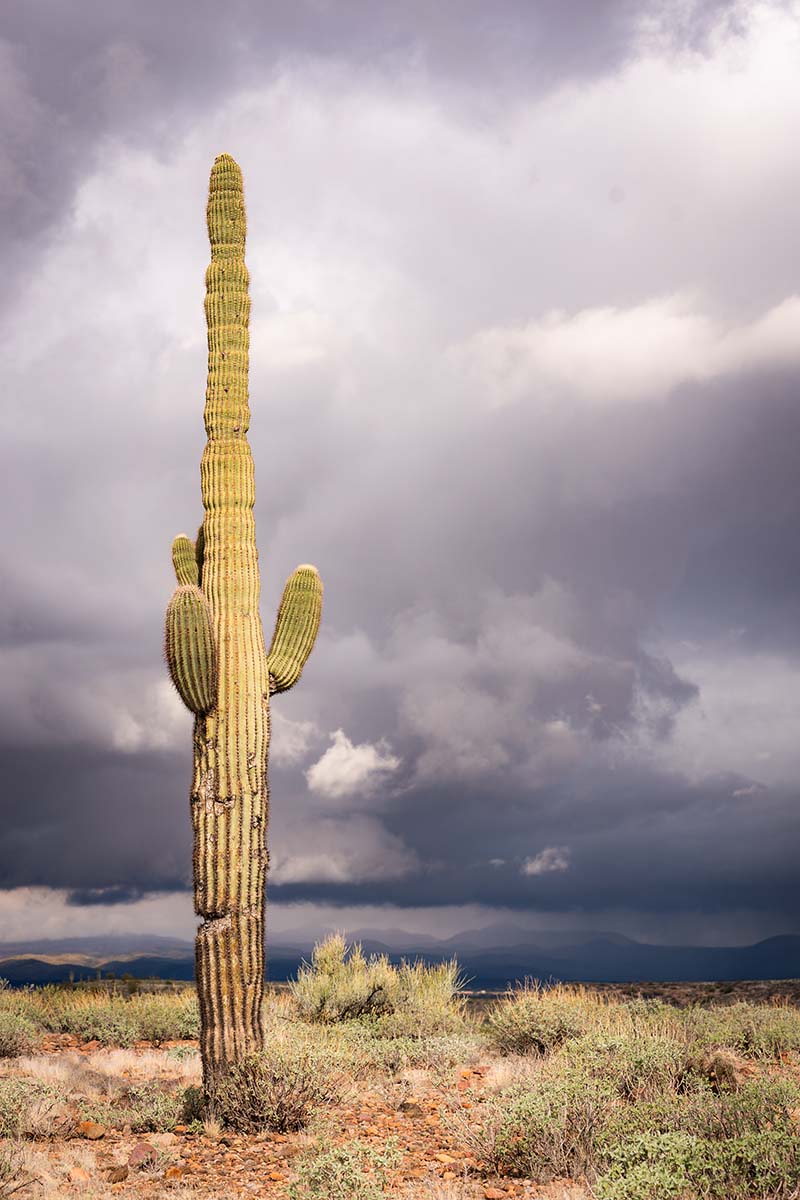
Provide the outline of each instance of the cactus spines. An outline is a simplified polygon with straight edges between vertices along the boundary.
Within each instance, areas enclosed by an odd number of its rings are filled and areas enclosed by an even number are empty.
[[[217,687],[217,654],[215,633],[210,606],[200,588],[191,584],[181,584],[174,593],[168,605],[166,617],[165,655],[171,678],[186,707],[198,716],[208,713],[215,704]]]
[[[320,623],[322,603],[322,582],[315,567],[302,563],[290,576],[285,586],[267,659],[271,693],[282,692],[292,687],[297,681],[314,644]]]
[[[202,919],[196,941],[196,975],[201,1017],[201,1050],[207,1090],[230,1063],[262,1047],[261,1016],[264,963],[264,915],[268,805],[267,767],[270,693],[284,690],[296,681],[312,647],[320,620],[322,585],[314,567],[298,567],[287,583],[268,660],[259,613],[260,583],[254,521],[254,467],[248,440],[249,278],[244,259],[246,224],[241,171],[229,154],[218,156],[211,170],[207,214],[211,261],[207,271],[205,308],[208,332],[208,377],[204,417],[207,439],[201,462],[201,494],[206,515],[194,545],[184,535],[174,541],[173,558],[179,585],[167,611],[168,664],[181,696],[195,714],[193,779],[191,793],[195,910]],[[198,670],[200,649],[187,633],[202,626],[205,611],[212,640],[203,644],[207,673]]]

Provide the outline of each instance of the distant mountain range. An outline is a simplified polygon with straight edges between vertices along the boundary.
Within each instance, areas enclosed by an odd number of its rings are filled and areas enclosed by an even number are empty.
[[[445,939],[397,930],[361,929],[347,933],[348,941],[360,941],[366,953],[385,953],[395,961],[402,957],[434,962],[456,957],[471,989],[500,989],[527,978],[590,982],[769,980],[800,978],[800,935],[779,935],[749,946],[668,946],[643,943],[615,933],[599,931],[542,933],[504,924],[464,932]],[[194,944],[177,938],[144,935],[77,938],[0,943],[0,976],[14,986],[90,978],[98,973],[189,980],[194,974]],[[302,960],[309,959],[314,942],[302,930],[292,930],[268,939],[268,977],[277,982],[294,976]]]

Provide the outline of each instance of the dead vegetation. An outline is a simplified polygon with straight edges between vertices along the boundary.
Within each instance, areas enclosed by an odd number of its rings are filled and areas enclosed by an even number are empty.
[[[159,995],[157,1009],[108,993],[47,989],[0,992],[0,1029],[13,1052],[0,1059],[0,1197],[170,1197],[181,1200],[267,1196],[282,1200],[376,1200],[383,1196],[420,1200],[522,1200],[789,1200],[800,1195],[800,1012],[792,1003],[752,1004],[732,996],[725,1005],[672,1005],[657,997],[624,999],[596,989],[525,986],[472,1019],[452,985],[454,968],[428,975],[418,966],[393,979],[385,965],[354,956],[351,978],[338,943],[327,957],[325,978],[307,972],[294,996],[284,991],[266,1001],[267,1051],[234,1072],[207,1104],[201,1090],[197,1042],[184,1034],[195,1003],[191,994]],[[380,976],[383,996],[365,1006]]]

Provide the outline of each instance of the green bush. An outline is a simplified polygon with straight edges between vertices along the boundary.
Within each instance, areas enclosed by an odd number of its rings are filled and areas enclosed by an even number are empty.
[[[0,1009],[0,1058],[9,1058],[31,1053],[40,1040],[40,1034],[34,1023],[21,1013]]]
[[[82,1119],[88,1119],[113,1128],[122,1128],[128,1124],[135,1133],[168,1132],[183,1119],[185,1108],[184,1094],[163,1087],[154,1081],[148,1081],[139,1086],[128,1089],[118,1098],[110,1101],[84,1102],[80,1105]]]
[[[466,1118],[476,1156],[498,1171],[530,1177],[539,1184],[560,1177],[587,1177],[595,1186],[598,1200],[778,1200],[789,1200],[800,1179],[800,1142],[796,1121],[800,1112],[800,1085],[790,1079],[762,1076],[743,1081],[736,1090],[716,1091],[700,1075],[680,1073],[680,1043],[644,1052],[638,1034],[623,1045],[619,1056],[593,1057],[601,1040],[585,1038],[541,1059],[530,1077],[488,1099]]]
[[[351,1074],[360,1075],[374,1071],[393,1074],[408,1068],[442,1069],[473,1061],[482,1043],[478,1036],[467,1031],[430,1036],[426,1038],[405,1036],[390,1037],[383,1035],[378,1023],[373,1024],[352,1022],[338,1028],[335,1044],[328,1047],[325,1052]]]
[[[527,984],[500,1001],[490,1013],[487,1022],[487,1031],[492,1044],[502,1053],[548,1053],[568,1040],[579,1037],[590,1028],[591,1016],[580,992],[560,987],[548,989],[536,984]]]
[[[619,1095],[627,1100],[651,1098],[681,1088],[691,1068],[691,1055],[685,1041],[666,1036],[656,1037],[646,1029],[635,1026],[618,1034],[603,1033],[586,1035],[569,1043],[565,1048],[566,1060],[577,1063],[590,1074],[608,1081]]]
[[[424,1036],[453,1030],[463,1022],[463,1001],[459,994],[463,984],[456,961],[431,965],[403,962],[396,968],[385,955],[365,956],[360,945],[348,947],[343,937],[336,933],[314,947],[311,963],[303,965],[290,987],[299,1013],[305,1020],[328,1023],[359,1019],[378,1020],[380,1031],[388,1035]]]
[[[75,993],[53,989],[48,995],[45,991],[42,1015],[46,1027],[58,1032],[73,1034],[86,1041],[96,1040],[104,1045],[128,1047],[137,1040],[139,1031],[130,1002],[126,999],[105,994],[100,995]]]
[[[709,1139],[722,1140],[744,1136],[768,1127],[791,1129],[800,1104],[800,1088],[790,1080],[762,1078],[749,1080],[737,1092],[717,1093],[700,1079],[694,1079],[694,1088],[688,1087],[681,1094],[666,1093],[639,1103],[615,1106],[610,1109],[598,1138],[598,1151],[602,1157],[607,1147],[632,1139],[656,1129],[665,1132],[686,1133]]]
[[[779,1060],[784,1054],[800,1051],[800,1010],[787,1006],[757,1005],[742,1002],[731,1005],[707,1009],[696,1008],[687,1011],[684,1018],[688,1029],[700,1045],[707,1046],[722,1046],[736,1051],[743,1056],[758,1060]]]
[[[127,1002],[137,1029],[137,1038],[159,1045],[164,1041],[192,1039],[199,1037],[199,1008],[196,994],[192,991],[185,991],[176,996],[135,994]]]
[[[71,990],[49,986],[20,997],[17,1004],[29,1019],[34,1019],[48,1030],[73,1034],[85,1040],[95,1040],[104,1045],[127,1047],[139,1040],[146,1040],[158,1045],[165,1041],[198,1037],[199,1031],[199,1012],[195,992],[188,990],[172,995],[139,993],[131,995],[118,994],[108,990]]]
[[[38,1081],[13,1077],[0,1078],[0,1138],[10,1139],[29,1138],[34,1139],[50,1137],[59,1125],[63,1125],[64,1097],[56,1087]]]
[[[322,1143],[301,1155],[296,1162],[298,1177],[289,1187],[289,1200],[381,1200],[386,1195],[391,1171],[398,1165],[399,1155],[393,1143],[388,1143],[381,1152],[357,1140],[342,1145],[329,1147]]]
[[[800,1177],[800,1144],[794,1131],[783,1128],[754,1131],[735,1138],[721,1140],[701,1137],[688,1132],[643,1133],[607,1150],[606,1168],[595,1184],[597,1200],[683,1200],[687,1197],[702,1197],[706,1200],[786,1200],[797,1195],[797,1181]]]
[[[608,1089],[602,1082],[581,1072],[566,1069],[551,1077],[539,1076],[533,1084],[516,1086],[500,1094],[490,1102],[482,1116],[483,1131],[476,1145],[478,1156],[502,1173],[532,1177],[537,1182],[545,1183],[560,1177],[576,1178],[588,1174],[593,1166],[596,1136],[603,1123],[611,1097]]]
[[[306,1125],[317,1107],[335,1101],[338,1093],[335,1079],[323,1055],[307,1047],[279,1043],[267,1050],[251,1056],[232,1066],[226,1076],[217,1083],[210,1097],[211,1109],[225,1127],[238,1132],[251,1133],[270,1131],[285,1133],[300,1130]]]

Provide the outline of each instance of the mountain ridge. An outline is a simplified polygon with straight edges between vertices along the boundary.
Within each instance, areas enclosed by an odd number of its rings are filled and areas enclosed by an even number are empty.
[[[497,926],[442,938],[393,930],[364,929],[345,935],[349,943],[360,941],[366,953],[419,959],[431,963],[457,957],[462,973],[474,988],[503,988],[528,978],[574,982],[668,982],[800,978],[800,934],[775,935],[747,946],[673,946],[642,942],[612,932],[571,930],[558,934],[529,931],[513,926]],[[189,980],[194,973],[194,945],[188,940],[158,935],[112,935],[0,942],[0,976],[13,986],[65,981],[98,973]],[[289,935],[274,935],[268,943],[267,977],[278,982],[294,975],[303,960],[309,959],[314,940],[293,929]],[[526,936],[526,941],[500,944],[501,931],[508,937]]]

